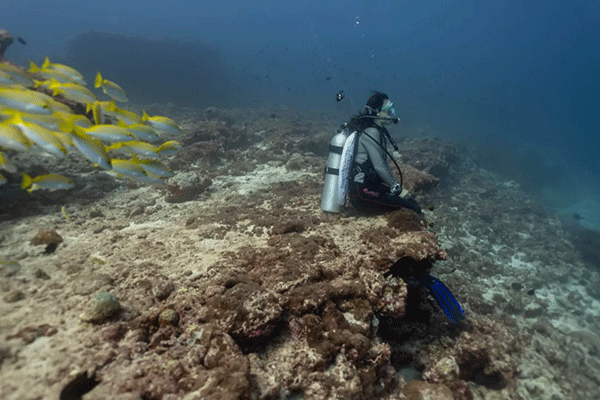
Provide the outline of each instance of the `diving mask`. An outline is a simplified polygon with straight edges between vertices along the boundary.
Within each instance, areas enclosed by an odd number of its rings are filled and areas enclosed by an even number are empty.
[[[387,111],[390,116],[396,115],[395,114],[395,109],[392,102],[389,102],[381,108],[381,111]]]

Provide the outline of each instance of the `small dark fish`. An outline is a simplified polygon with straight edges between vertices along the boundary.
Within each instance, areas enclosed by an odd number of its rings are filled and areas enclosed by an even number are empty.
[[[583,216],[577,213],[573,213],[572,215],[573,219],[574,219],[578,221],[583,219]]]
[[[19,42],[24,45],[26,45],[27,44],[25,40],[23,38],[19,37],[17,38],[18,42]]]
[[[336,101],[338,102],[342,101],[345,97],[344,93],[343,95],[343,90],[339,92],[336,95]]]
[[[327,76],[325,79],[328,81],[332,79],[332,77],[331,76]]]

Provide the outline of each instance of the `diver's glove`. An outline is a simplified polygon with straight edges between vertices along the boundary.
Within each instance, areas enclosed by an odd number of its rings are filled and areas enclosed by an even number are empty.
[[[399,195],[402,191],[402,187],[400,183],[398,182],[396,182],[390,189],[390,194],[393,196]]]

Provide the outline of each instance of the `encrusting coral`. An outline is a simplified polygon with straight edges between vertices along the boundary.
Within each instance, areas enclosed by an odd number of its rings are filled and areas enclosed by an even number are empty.
[[[31,239],[30,243],[33,245],[46,245],[45,251],[46,255],[55,251],[59,244],[63,242],[62,236],[57,233],[55,229],[40,229],[36,235]]]

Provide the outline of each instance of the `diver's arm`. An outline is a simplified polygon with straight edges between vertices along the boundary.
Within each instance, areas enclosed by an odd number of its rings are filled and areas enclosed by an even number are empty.
[[[396,181],[387,161],[387,157],[381,148],[381,146],[365,135],[363,135],[363,143],[376,172],[384,182],[387,185],[391,188],[395,183]],[[370,135],[374,139],[380,141],[380,137],[381,133],[376,129],[372,128],[368,128],[365,132]]]

